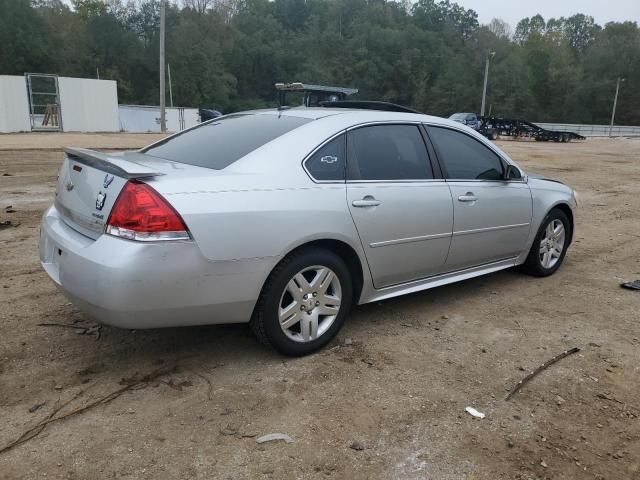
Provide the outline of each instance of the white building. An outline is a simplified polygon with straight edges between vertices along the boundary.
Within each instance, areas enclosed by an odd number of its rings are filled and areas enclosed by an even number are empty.
[[[55,75],[25,74],[25,76],[0,76],[0,132],[59,131],[92,132],[118,132],[119,128],[117,86],[116,81],[81,78],[59,77]]]

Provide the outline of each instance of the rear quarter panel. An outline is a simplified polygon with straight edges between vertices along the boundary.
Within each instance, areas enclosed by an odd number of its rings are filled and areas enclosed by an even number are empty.
[[[343,129],[346,122],[314,121],[261,147],[228,167],[213,174],[175,177],[167,175],[150,182],[180,213],[203,254],[210,261],[244,261],[254,259],[271,259],[268,263],[272,268],[282,258],[296,247],[315,240],[326,239],[339,240],[351,246],[356,251],[365,270],[362,274],[367,277],[366,263],[359,238],[346,204],[346,187],[344,183],[316,183],[307,175],[302,166],[303,159],[320,144]]]

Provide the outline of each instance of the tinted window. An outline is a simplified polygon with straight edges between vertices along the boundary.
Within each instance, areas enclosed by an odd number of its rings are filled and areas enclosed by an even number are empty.
[[[384,180],[433,179],[433,174],[424,142],[418,127],[414,125],[379,125],[361,128],[348,132],[348,179],[353,180]]]
[[[283,115],[259,114],[240,114],[216,119],[172,137],[154,146],[148,147],[142,152],[155,156],[182,163],[214,169],[222,169],[256,149],[282,135],[310,121],[307,119]]]
[[[326,144],[309,157],[305,163],[307,169],[312,177],[317,180],[331,180],[344,181],[346,160],[345,149],[345,136],[341,135]]]
[[[477,140],[463,133],[451,129],[435,127],[429,127],[429,135],[437,150],[439,159],[442,163],[447,173],[447,177],[451,179],[464,179],[501,180],[503,176],[503,166],[499,157],[492,151]]]

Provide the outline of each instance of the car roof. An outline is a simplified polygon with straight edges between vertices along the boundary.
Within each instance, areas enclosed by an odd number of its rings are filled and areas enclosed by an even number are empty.
[[[317,120],[329,117],[339,117],[343,122],[348,123],[352,119],[354,124],[369,122],[399,121],[420,122],[453,126],[459,129],[459,123],[440,117],[423,114],[385,111],[362,109],[337,108],[315,107],[293,107],[285,109],[271,109],[253,110],[236,113],[239,114],[253,114],[286,116],[304,118],[312,120]]]

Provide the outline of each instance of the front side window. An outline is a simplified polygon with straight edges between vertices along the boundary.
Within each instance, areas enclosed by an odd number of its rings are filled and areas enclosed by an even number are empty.
[[[494,152],[477,140],[466,134],[448,128],[438,127],[429,127],[428,132],[430,138],[437,150],[439,160],[443,166],[449,179],[464,180],[503,180],[503,164],[500,158]]]
[[[223,169],[230,165],[244,156],[284,134],[307,123],[312,120],[293,116],[264,114],[236,114],[216,119],[180,133],[142,150],[143,153],[181,163],[213,169]]]
[[[345,153],[345,135],[342,134],[325,144],[306,160],[305,166],[310,175],[316,180],[323,181],[344,181],[345,177],[346,156]]]
[[[356,129],[349,132],[347,140],[348,150],[348,161],[347,176],[349,180],[376,180],[380,181],[433,179],[433,174],[425,144],[419,129],[417,125],[376,125]]]

